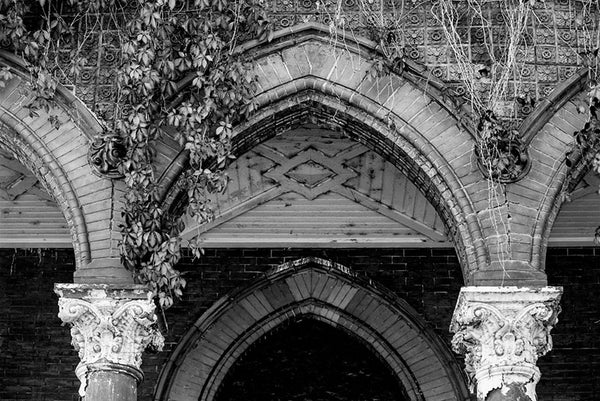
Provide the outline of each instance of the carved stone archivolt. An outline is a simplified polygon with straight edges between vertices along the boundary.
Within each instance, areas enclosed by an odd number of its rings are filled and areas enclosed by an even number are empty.
[[[143,351],[148,348],[160,350],[164,343],[164,339],[158,328],[154,302],[149,291],[142,285],[132,285],[125,288],[107,285],[57,284],[54,291],[59,295],[59,317],[63,322],[71,325],[72,345],[79,352],[80,362],[75,371],[81,382],[79,393],[83,398],[87,384],[87,378],[90,371],[99,370],[111,370],[132,375],[139,381],[142,377],[141,367]]]
[[[93,139],[88,152],[88,160],[93,171],[98,175],[110,178],[120,178],[123,176],[119,170],[119,167],[126,155],[126,149],[123,138],[113,132],[104,132]]]
[[[511,287],[464,287],[461,291],[451,324],[451,331],[455,333],[452,341],[453,351],[465,355],[465,370],[470,380],[471,390],[477,389],[478,400],[485,400],[488,393],[495,389],[501,389],[515,383],[525,386],[525,392],[531,400],[536,400],[535,387],[540,377],[540,372],[536,365],[538,358],[552,349],[551,329],[557,322],[557,316],[560,311],[559,303],[562,290],[556,287],[547,287],[534,289]]]

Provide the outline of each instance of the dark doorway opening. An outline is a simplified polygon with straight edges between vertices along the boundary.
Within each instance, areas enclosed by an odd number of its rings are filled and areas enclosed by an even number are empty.
[[[301,318],[280,327],[251,346],[235,363],[226,376],[217,394],[216,401],[386,401],[403,401],[408,399],[402,385],[383,361],[359,340],[341,330],[311,318]]]

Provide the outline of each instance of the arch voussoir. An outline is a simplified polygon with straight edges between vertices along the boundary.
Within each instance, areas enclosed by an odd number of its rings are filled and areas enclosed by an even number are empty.
[[[516,232],[527,240],[528,259],[535,270],[543,271],[545,267],[545,257],[549,239],[554,222],[562,205],[567,197],[564,196],[582,177],[591,159],[591,155],[584,155],[572,161],[575,165],[568,167],[566,162],[567,153],[573,149],[575,133],[583,128],[588,118],[587,113],[580,113],[581,104],[589,104],[589,95],[586,89],[588,74],[587,69],[583,68],[556,88],[552,93],[537,106],[535,111],[524,121],[520,128],[528,147],[532,162],[531,170],[509,195],[511,207],[523,220],[531,223],[524,227],[516,227]]]
[[[285,106],[289,107],[300,100],[294,95],[309,90],[326,95],[327,101],[316,95],[312,97],[344,114],[350,114],[376,131],[381,132],[389,143],[402,149],[403,153],[414,162],[427,178],[423,180],[416,176],[412,177],[425,192],[430,185],[437,186],[436,193],[444,195],[446,214],[450,213],[452,218],[446,221],[449,230],[462,238],[454,236],[465,273],[465,281],[470,282],[470,272],[487,266],[490,260],[483,233],[462,179],[468,177],[473,192],[486,187],[480,172],[472,165],[473,137],[469,130],[461,126],[448,110],[448,106],[433,97],[433,87],[426,91],[415,84],[418,79],[410,80],[392,73],[379,76],[373,72],[374,52],[362,43],[355,43],[346,49],[309,29],[305,36],[295,37],[293,42],[282,39],[274,46],[272,51],[259,47],[251,50],[252,55],[257,58],[260,66],[262,58],[266,58],[272,71],[283,71],[293,65],[293,72],[281,73],[275,78],[270,79],[265,75],[258,80],[269,81],[260,85],[262,90],[256,97],[259,109],[270,108],[276,104],[280,112]],[[261,120],[260,112],[248,123],[235,130],[238,135],[252,130],[251,126]],[[291,77],[286,83],[280,79],[283,75]],[[472,166],[466,169],[464,164]]]
[[[31,171],[54,198],[62,212],[69,227],[72,239],[77,267],[80,267],[90,262],[90,251],[84,217],[76,195],[64,171],[34,132],[24,124],[20,122],[18,118],[6,110],[0,109],[0,121],[4,126],[0,131],[0,145],[14,155],[16,159]]]

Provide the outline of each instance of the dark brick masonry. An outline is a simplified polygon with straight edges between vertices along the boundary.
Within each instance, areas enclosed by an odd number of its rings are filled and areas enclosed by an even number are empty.
[[[77,393],[79,382],[73,371],[80,360],[71,345],[70,333],[67,327],[61,327],[61,322],[57,316],[58,311],[57,298],[53,291],[53,282],[72,282],[75,268],[73,250],[23,250],[1,249],[0,254],[0,400],[79,400]]]
[[[189,284],[184,299],[166,313],[170,329],[165,352],[144,357],[145,380],[139,391],[139,400],[150,400],[162,365],[177,342],[187,329],[213,302],[233,289],[246,283],[270,267],[305,256],[315,256],[335,261],[389,288],[406,300],[425,318],[447,343],[451,337],[448,327],[458,292],[463,282],[456,255],[452,249],[335,249],[325,250],[245,249],[221,250],[209,249],[200,261],[193,262],[187,257],[179,267],[187,272]],[[18,250],[2,249],[0,253],[0,400],[28,399],[33,400],[77,400],[78,381],[74,373],[78,358],[70,343],[70,334],[57,317],[57,299],[52,290],[54,282],[71,282],[74,266],[72,250]],[[578,400],[600,400],[600,308],[600,248],[566,249],[549,249],[547,260],[547,269],[550,285],[561,285],[565,287],[559,324],[553,331],[555,349],[539,362],[543,380],[538,386],[539,401]]]
[[[562,309],[557,326],[552,331],[554,350],[537,362],[543,375],[538,386],[539,401],[561,401],[572,400],[591,401],[600,400],[600,248],[582,248],[576,249],[556,248],[548,250],[546,265],[549,285],[564,286],[564,292],[561,304]]]
[[[274,400],[297,401],[311,400],[318,401],[360,401],[367,400],[390,401],[408,401],[398,380],[381,360],[362,344],[342,331],[311,319],[307,319],[282,325],[276,332],[257,342],[238,359],[226,377],[217,396],[215,401],[257,401]]]

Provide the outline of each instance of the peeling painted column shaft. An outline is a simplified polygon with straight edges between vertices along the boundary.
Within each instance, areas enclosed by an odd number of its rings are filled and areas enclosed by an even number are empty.
[[[55,284],[55,291],[59,297],[59,317],[63,322],[71,325],[72,344],[79,354],[80,362],[76,369],[76,374],[81,382],[79,394],[86,401],[137,401],[137,385],[144,378],[141,370],[142,352],[148,347],[160,350],[165,340],[157,327],[154,303],[149,290],[141,285],[132,285],[124,286],[100,284]]]
[[[453,316],[450,329],[454,334],[452,344],[454,351],[465,356],[465,370],[469,378],[472,392],[476,390],[478,401],[537,401],[535,388],[540,378],[540,371],[536,365],[538,357],[547,353],[552,347],[550,331],[557,322],[557,316],[560,311],[559,303],[563,288],[557,287],[527,288],[516,287],[462,287]]]

